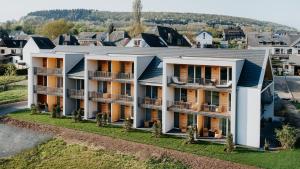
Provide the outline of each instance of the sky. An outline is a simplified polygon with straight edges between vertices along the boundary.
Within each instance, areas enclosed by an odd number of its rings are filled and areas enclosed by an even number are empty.
[[[143,11],[170,12],[190,12],[212,14],[217,14],[235,16],[244,17],[261,20],[274,22],[294,27],[300,30],[300,15],[298,11],[300,6],[300,0],[142,0],[143,6]],[[108,11],[131,11],[132,4],[132,0],[0,0],[0,22],[3,22],[7,20],[18,19],[23,16],[32,11],[50,9],[73,9],[78,8],[103,10]]]

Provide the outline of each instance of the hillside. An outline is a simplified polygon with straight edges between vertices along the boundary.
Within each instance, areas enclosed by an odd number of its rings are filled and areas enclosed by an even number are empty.
[[[204,24],[213,27],[228,26],[235,25],[239,25],[247,27],[250,27],[255,30],[273,29],[274,30],[289,30],[294,31],[295,29],[290,27],[270,22],[262,21],[251,19],[238,17],[219,15],[206,14],[190,13],[181,13],[159,12],[144,12],[143,15],[144,22],[148,25],[157,24],[184,25],[202,25]],[[21,19],[24,21],[29,20],[33,20],[46,21],[56,19],[64,19],[75,22],[81,22],[88,23],[92,25],[104,26],[107,22],[113,22],[118,24],[118,26],[124,27],[130,25],[131,16],[131,12],[114,12],[93,10],[81,9],[74,9],[72,10],[50,10],[31,12],[26,16]]]

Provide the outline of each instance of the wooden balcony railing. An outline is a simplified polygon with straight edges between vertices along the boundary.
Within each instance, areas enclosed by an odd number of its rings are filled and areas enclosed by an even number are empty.
[[[132,105],[133,104],[133,100],[134,100],[133,96],[123,95],[112,95],[113,101],[117,103],[128,105]]]
[[[144,108],[159,109],[161,110],[162,106],[162,99],[160,98],[156,99],[148,98],[150,97],[147,97],[143,98],[139,98],[139,105]]]
[[[131,73],[116,73],[114,79],[119,80],[133,80],[133,74]]]
[[[46,75],[51,75],[62,76],[63,74],[63,70],[60,68],[48,68],[38,67],[34,67],[34,74],[37,75],[44,75],[48,76]]]
[[[194,87],[203,87],[207,86],[207,87],[211,86],[223,88],[228,88],[232,86],[232,82],[231,81],[223,80],[212,79],[198,78],[179,77],[173,76],[168,76],[167,79],[168,84],[173,85],[179,86]]]
[[[44,86],[36,85],[34,87],[34,92],[40,94],[50,95],[59,96],[63,96],[63,88],[56,88]]]
[[[193,113],[202,113],[207,115],[218,116],[227,116],[230,114],[229,107],[226,105],[213,105],[203,104],[201,105],[197,103],[193,102],[174,101],[168,101],[167,104],[169,110],[172,111],[176,112]]]
[[[68,95],[70,98],[77,99],[84,99],[84,90],[69,89],[68,89],[67,93],[68,91]]]
[[[104,93],[92,91],[93,92],[89,92],[89,99],[94,101],[107,103],[111,103],[112,101],[112,95],[109,93]]]
[[[99,71],[90,71],[89,70],[88,75],[90,79],[99,80],[112,80],[112,76],[113,77],[111,72]]]

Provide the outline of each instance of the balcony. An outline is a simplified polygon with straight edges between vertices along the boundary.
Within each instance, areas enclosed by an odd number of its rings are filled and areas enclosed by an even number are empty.
[[[169,111],[185,113],[195,113],[201,115],[212,117],[221,118],[226,118],[230,117],[229,107],[226,105],[218,105],[220,106],[215,105],[211,105],[205,104],[201,105],[197,103],[193,102],[174,101],[168,101],[167,103]]]
[[[146,97],[144,98],[139,98],[139,103],[140,107],[144,108],[153,109],[161,110],[162,108],[162,99],[160,98],[156,99],[148,98],[150,97]]]
[[[55,96],[63,96],[63,88],[56,88],[44,86],[36,85],[34,87],[34,92],[38,94],[50,95]]]
[[[105,103],[111,103],[112,101],[112,95],[110,93],[106,93],[96,92],[92,91],[94,92],[89,92],[89,99],[93,101]]]
[[[211,89],[215,89],[216,91],[221,90],[231,90],[232,82],[233,81],[221,80],[212,79],[198,78],[188,78],[182,77],[168,76],[167,79],[168,85],[173,87],[177,87],[191,89],[197,89],[202,88]]]
[[[113,101],[114,103],[118,103],[122,105],[133,105],[133,100],[134,100],[133,96],[123,95],[112,95]]]
[[[62,76],[63,74],[63,70],[59,68],[50,68],[38,67],[34,67],[34,74],[37,75],[50,76],[48,75],[58,76]]]
[[[84,90],[69,89],[68,90],[68,97],[75,99],[79,99],[83,100],[84,98]]]
[[[128,82],[132,81],[134,77],[132,73],[118,73],[114,74],[114,80],[122,82]]]
[[[89,79],[97,80],[110,81],[112,80],[112,76],[113,77],[111,72],[99,71],[89,71],[88,74]]]

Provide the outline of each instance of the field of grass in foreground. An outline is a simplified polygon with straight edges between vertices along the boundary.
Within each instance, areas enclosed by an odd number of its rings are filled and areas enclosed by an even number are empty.
[[[23,111],[8,115],[9,117],[20,120],[39,123],[46,124],[78,130],[97,134],[125,140],[154,145],[157,146],[181,151],[191,153],[202,156],[206,156],[221,159],[235,162],[259,167],[263,168],[276,169],[291,169],[300,168],[300,149],[284,151],[268,152],[262,152],[251,150],[239,148],[234,152],[230,154],[224,153],[224,146],[222,145],[205,142],[198,142],[197,144],[193,144],[189,145],[183,144],[183,139],[167,136],[157,139],[151,137],[151,133],[135,130],[129,133],[125,132],[121,128],[112,126],[104,127],[100,128],[93,122],[74,123],[72,119],[53,119],[48,115],[30,115],[30,111]]]
[[[19,85],[14,85],[16,86],[11,86],[10,85],[9,90],[5,91],[0,91],[0,105],[3,104],[13,103],[16,102],[23,101],[27,100],[27,86]]]
[[[24,168],[29,169],[47,169],[45,168],[58,169],[68,168],[85,169],[87,168],[92,169],[105,169],[109,168],[114,169],[122,169],[120,168],[129,169],[183,169],[188,168],[181,163],[173,160],[167,159],[151,159],[144,161],[139,160],[132,156],[113,153],[102,150],[92,150],[82,146],[78,145],[68,145],[63,141],[54,139],[46,143],[42,144],[37,147],[23,152],[11,158],[4,159],[0,159],[0,168],[3,169]]]

